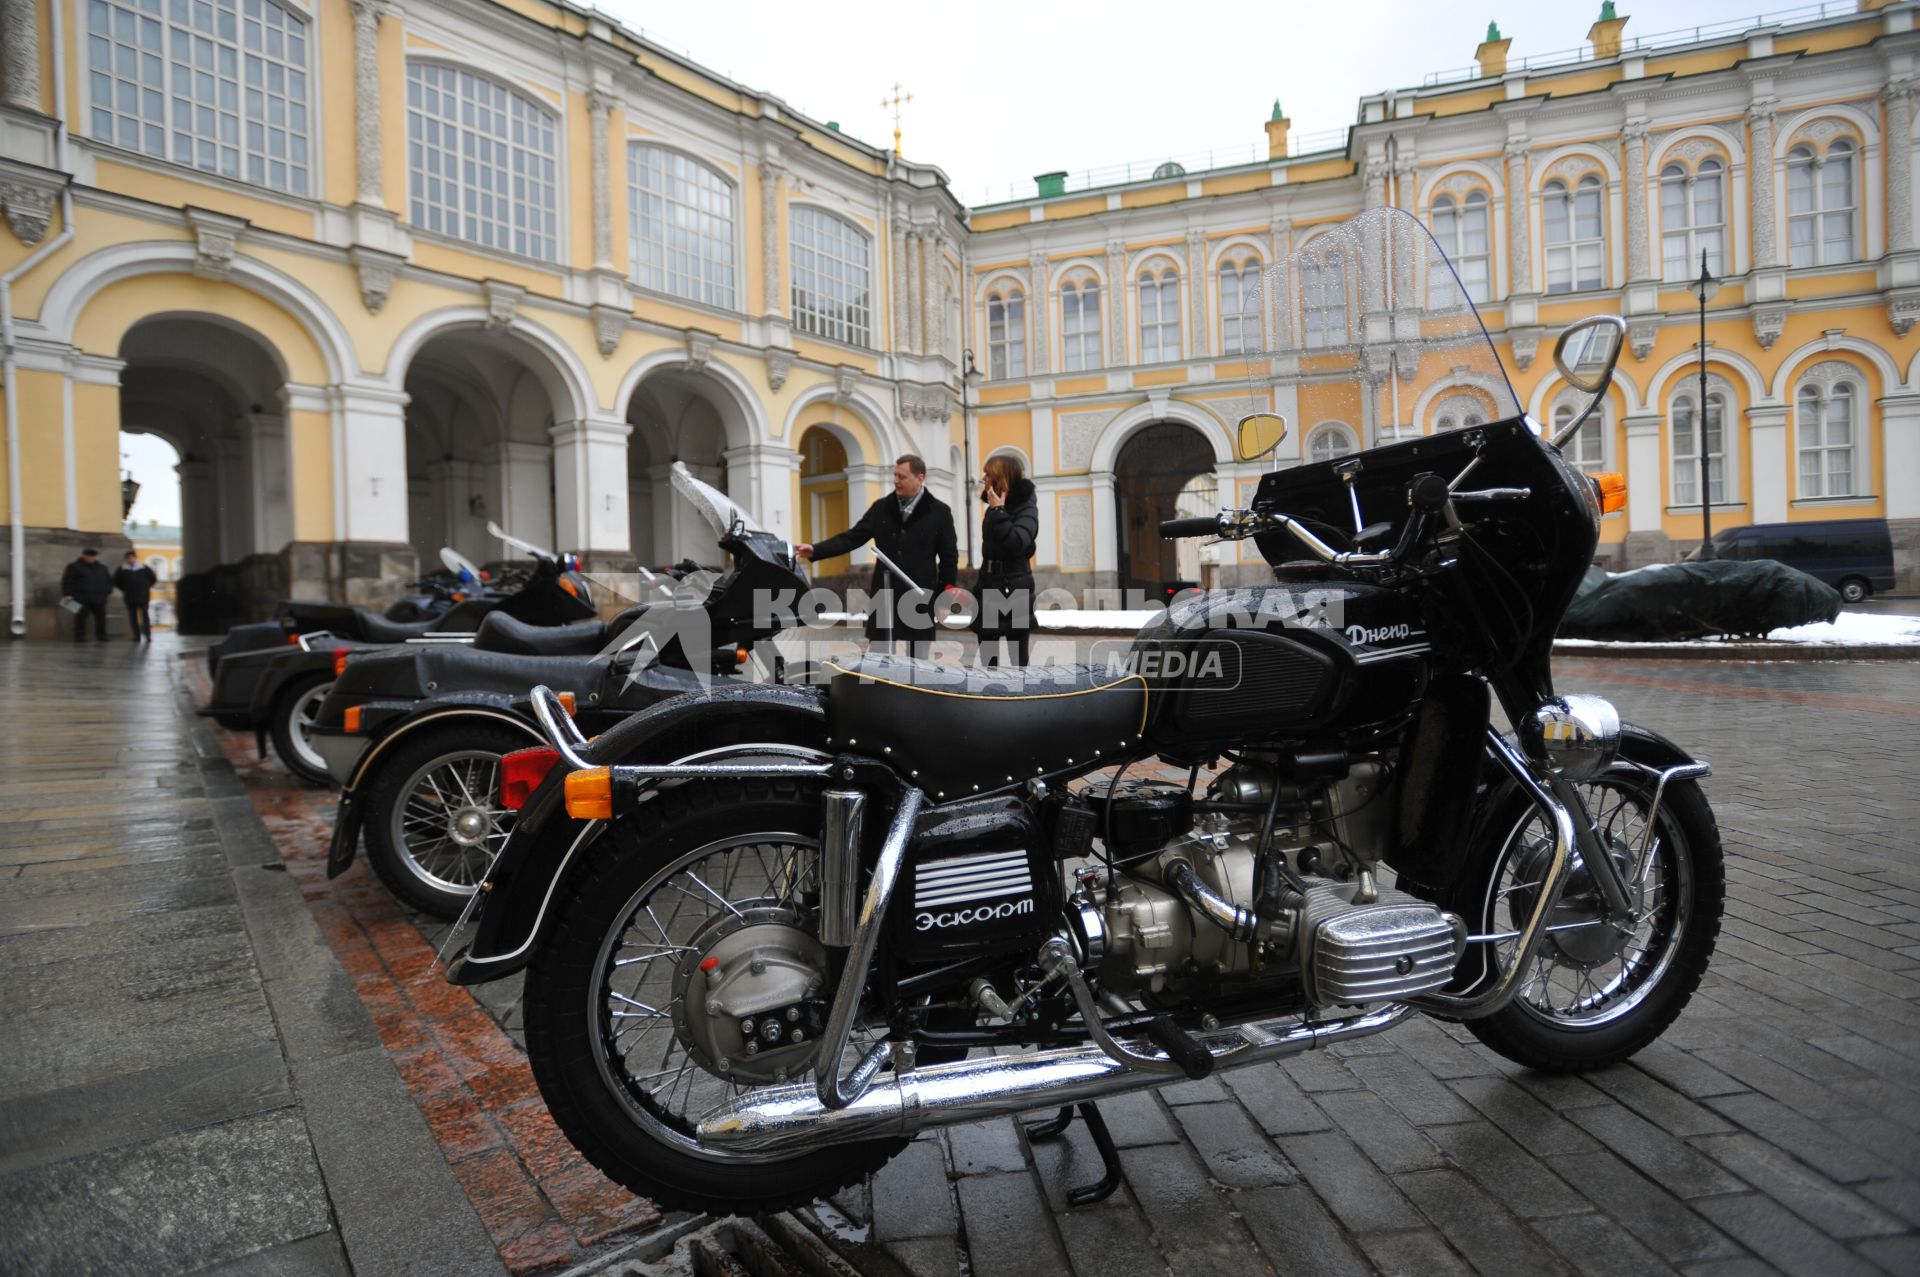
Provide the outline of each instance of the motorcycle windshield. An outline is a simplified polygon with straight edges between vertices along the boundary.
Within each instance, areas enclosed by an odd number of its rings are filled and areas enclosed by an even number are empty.
[[[676,491],[696,509],[712,528],[717,539],[726,537],[737,527],[745,533],[765,532],[756,521],[724,493],[692,475],[683,462],[675,461],[672,467],[671,482]]]
[[[1238,348],[1248,353],[1247,402],[1228,411],[1279,414],[1290,427],[1276,454],[1281,463],[1321,461],[1414,437],[1518,416],[1522,411],[1498,354],[1469,296],[1469,284],[1484,295],[1487,255],[1467,259],[1472,270],[1466,283],[1422,222],[1399,209],[1382,207],[1326,230],[1310,232],[1296,252],[1263,271],[1249,289],[1242,266]],[[1484,231],[1459,226],[1459,236],[1471,248]]]

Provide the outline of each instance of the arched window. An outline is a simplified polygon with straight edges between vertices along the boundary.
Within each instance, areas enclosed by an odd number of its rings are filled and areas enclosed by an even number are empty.
[[[1252,305],[1258,282],[1260,269],[1258,260],[1250,255],[1236,260],[1230,257],[1223,259],[1219,267],[1220,310],[1221,315],[1222,353],[1228,355],[1252,352],[1260,348],[1261,316],[1247,308]]]
[[[657,146],[638,144],[629,147],[630,245],[634,281],[641,286],[729,310],[735,306],[734,189],[719,173],[681,153]]]
[[[796,204],[790,214],[790,254],[793,325],[801,331],[860,346],[871,345],[870,240],[854,225],[822,209]]]
[[[1566,460],[1582,471],[1591,473],[1605,468],[1606,410],[1603,404],[1584,424],[1573,440],[1569,442],[1564,454]],[[1570,402],[1562,402],[1553,409],[1551,434],[1556,435],[1570,424],[1579,410],[1580,405]]]
[[[1857,210],[1855,164],[1857,150],[1852,140],[1842,137],[1833,140],[1822,153],[1814,143],[1795,144],[1787,158],[1789,206],[1790,265],[1798,267],[1852,262],[1856,257],[1855,217]]]
[[[150,555],[146,561],[146,566],[153,571],[158,582],[164,582],[168,580],[169,563],[165,556],[159,555]]]
[[[1102,366],[1100,289],[1097,280],[1090,276],[1062,283],[1060,292],[1062,317],[1063,369],[1067,371],[1084,371]]]
[[[1676,506],[1697,505],[1701,502],[1700,481],[1701,434],[1698,427],[1699,392],[1696,385],[1676,394],[1671,409],[1671,503]],[[1728,396],[1710,384],[1704,423],[1705,447],[1708,463],[1708,496],[1714,504],[1727,501],[1725,423],[1730,413]]]
[[[1690,171],[1683,163],[1668,163],[1661,172],[1661,224],[1665,281],[1672,283],[1689,282],[1697,277],[1702,251],[1706,254],[1708,272],[1717,277],[1724,273],[1723,256],[1726,226],[1725,174],[1722,160],[1709,156]]]
[[[1844,497],[1859,494],[1860,429],[1864,418],[1865,393],[1848,365],[1829,360],[1804,375],[1795,398],[1798,460],[1798,498]]]
[[[411,189],[411,216],[414,226],[498,250],[549,260],[557,258],[557,134],[553,115],[528,97],[502,84],[464,69],[421,62],[408,63],[408,155]]]
[[[1139,275],[1138,293],[1140,333],[1140,363],[1150,363],[1177,360],[1180,356],[1179,277],[1173,266],[1167,266],[1157,276],[1149,269]]]
[[[1487,420],[1487,410],[1481,400],[1471,393],[1454,393],[1439,401],[1435,408],[1434,425],[1436,432],[1485,424]]]
[[[987,305],[989,364],[990,376],[996,380],[1020,378],[1026,376],[1026,329],[1023,291],[1016,286],[989,293]]]
[[[1549,294],[1603,288],[1604,284],[1604,247],[1600,179],[1588,173],[1572,188],[1558,178],[1547,183],[1543,195],[1546,255],[1546,290]]]
[[[1346,302],[1343,264],[1338,254],[1331,254],[1322,259],[1303,259],[1300,268],[1301,292],[1306,348],[1323,349],[1344,345],[1347,339]]]
[[[99,141],[231,178],[302,196],[309,194],[308,20],[268,0],[172,0],[164,10],[159,0],[89,0],[87,7],[87,52],[91,134]]]
[[[1449,194],[1435,200],[1432,210],[1432,230],[1436,241],[1452,264],[1468,297],[1475,303],[1488,302],[1491,295],[1491,251],[1489,201],[1485,191],[1474,190],[1459,203]]]
[[[1307,442],[1308,459],[1312,462],[1323,462],[1353,453],[1358,447],[1353,433],[1343,424],[1330,422],[1316,426],[1309,436]]]

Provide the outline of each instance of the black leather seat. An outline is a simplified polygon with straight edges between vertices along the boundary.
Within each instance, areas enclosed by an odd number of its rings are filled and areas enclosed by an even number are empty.
[[[587,620],[560,625],[542,626],[517,620],[501,611],[495,611],[484,618],[475,633],[473,647],[478,650],[525,655],[592,655],[600,651],[607,639],[607,627],[598,620]]]
[[[541,683],[556,691],[573,691],[584,701],[600,692],[609,659],[584,656],[530,655],[482,651],[465,645],[457,646],[416,648],[418,676],[428,695],[436,691],[497,692],[522,696]]]
[[[1149,688],[1142,675],[1083,666],[976,670],[904,657],[871,653],[827,660],[829,744],[862,753],[882,752],[937,801],[968,797],[1135,749],[1147,722]]]
[[[390,620],[378,613],[362,607],[356,607],[353,612],[360,629],[360,635],[365,641],[399,643],[411,638],[419,637],[436,629],[437,618],[413,622],[398,622]]]

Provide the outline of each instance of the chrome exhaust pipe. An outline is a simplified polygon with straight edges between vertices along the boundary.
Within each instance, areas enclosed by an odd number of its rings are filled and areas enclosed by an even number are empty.
[[[697,1127],[700,1143],[731,1152],[792,1153],[829,1144],[908,1136],[927,1128],[970,1122],[1081,1102],[1150,1087],[1167,1080],[1168,1075],[1131,1068],[1092,1044],[1009,1056],[991,1056],[910,1070],[880,1078],[843,1109],[823,1106],[812,1084],[788,1085],[756,1091],[705,1117]],[[1391,1028],[1410,1013],[1410,1008],[1395,1003],[1340,1020],[1317,1022],[1271,1020],[1203,1033],[1196,1038],[1214,1057],[1218,1069],[1282,1059],[1330,1043],[1368,1036]],[[1143,1043],[1137,1049],[1151,1054],[1156,1048]]]

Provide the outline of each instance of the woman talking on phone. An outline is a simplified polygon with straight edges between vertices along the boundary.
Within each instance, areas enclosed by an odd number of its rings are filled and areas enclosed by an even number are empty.
[[[1028,664],[1034,581],[1031,565],[1038,529],[1037,495],[1017,457],[998,455],[988,458],[983,468],[981,498],[986,507],[982,520],[981,557],[976,592],[980,611],[975,623],[983,664],[999,665],[1003,638],[1012,644],[1014,665]]]

